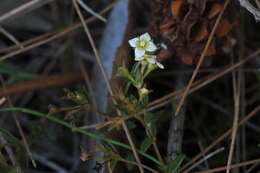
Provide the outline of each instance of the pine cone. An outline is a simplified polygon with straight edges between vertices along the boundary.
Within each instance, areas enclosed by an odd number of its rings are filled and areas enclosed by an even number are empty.
[[[151,33],[154,37],[163,42],[168,46],[168,50],[163,50],[159,53],[158,57],[162,60],[169,59],[173,58],[179,60],[185,64],[191,65],[196,63],[203,50],[214,25],[216,21],[217,17],[223,9],[223,4],[217,1],[205,0],[154,0],[153,5],[153,16],[154,22],[151,28]],[[216,56],[216,49],[224,49],[227,44],[227,41],[229,37],[228,35],[232,29],[234,24],[231,24],[230,19],[227,18],[227,14],[225,12],[215,33],[213,40],[206,54],[206,62],[211,61],[212,57]],[[216,46],[216,42],[218,42],[218,47]]]

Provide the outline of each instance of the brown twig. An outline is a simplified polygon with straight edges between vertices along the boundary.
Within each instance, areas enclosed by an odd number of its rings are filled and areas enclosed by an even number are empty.
[[[80,82],[84,80],[84,78],[81,72],[69,72],[69,73],[54,75],[48,76],[33,80],[21,82],[9,85],[6,86],[6,90],[5,91],[2,87],[0,90],[0,97],[2,97],[6,95],[6,94],[11,95],[12,95],[39,90],[55,87],[61,87],[66,86],[69,84]]]

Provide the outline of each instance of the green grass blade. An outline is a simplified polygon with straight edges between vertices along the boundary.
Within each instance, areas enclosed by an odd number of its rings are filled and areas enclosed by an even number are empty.
[[[1,112],[20,112],[28,114],[39,117],[46,118],[51,121],[55,123],[59,124],[67,128],[72,130],[73,132],[77,132],[92,138],[98,140],[120,147],[125,148],[123,149],[131,150],[130,146],[128,145],[115,140],[113,140],[97,134],[95,133],[89,132],[87,131],[74,126],[64,121],[57,118],[55,117],[57,116],[48,116],[47,114],[43,113],[33,110],[25,108],[15,107],[12,107],[8,108],[4,108],[0,109]],[[161,163],[157,159],[150,155],[146,153],[139,150],[138,149],[139,154],[152,161],[161,167]]]

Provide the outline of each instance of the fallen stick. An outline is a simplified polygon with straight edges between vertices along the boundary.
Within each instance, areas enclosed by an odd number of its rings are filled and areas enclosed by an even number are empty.
[[[83,75],[79,72],[67,72],[69,73],[59,74],[53,75],[45,77],[41,77],[38,79],[27,81],[20,82],[12,84],[6,86],[6,93],[3,89],[2,87],[0,90],[0,97],[3,97],[7,95],[12,95],[19,94],[27,92],[31,92],[33,91],[47,89],[47,88],[64,87],[70,84],[72,84],[80,82],[84,80]]]

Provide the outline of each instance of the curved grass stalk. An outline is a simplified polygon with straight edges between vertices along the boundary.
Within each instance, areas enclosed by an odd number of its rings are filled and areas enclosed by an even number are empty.
[[[0,109],[0,112],[19,112],[29,114],[37,117],[46,118],[51,121],[72,130],[72,132],[77,132],[87,136],[91,138],[105,142],[109,144],[123,148],[131,151],[131,147],[128,145],[112,139],[107,138],[103,136],[96,134],[92,132],[89,132],[81,128],[77,127],[74,126],[60,119],[56,118],[56,116],[50,116],[47,114],[33,110],[25,108],[17,107],[10,107],[8,108],[4,108]],[[157,164],[161,169],[162,167],[161,162],[152,156],[146,153],[139,150],[137,152],[146,158],[152,161]]]

